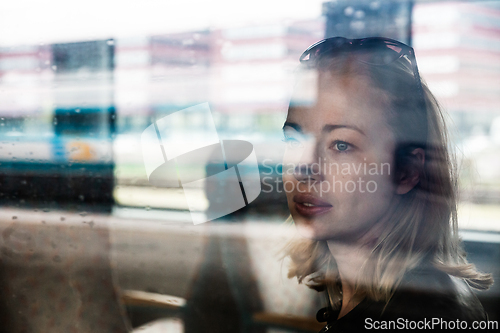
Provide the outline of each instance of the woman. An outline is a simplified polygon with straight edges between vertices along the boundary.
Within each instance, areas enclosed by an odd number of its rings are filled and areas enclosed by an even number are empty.
[[[324,40],[310,47],[301,57],[303,75],[291,101],[286,121],[283,128],[287,146],[284,158],[283,179],[291,216],[302,238],[292,243],[286,250],[292,261],[288,277],[296,277],[313,288],[327,291],[329,306],[318,313],[318,320],[327,322],[324,332],[334,329],[354,330],[392,325],[396,328],[405,328],[441,317],[441,325],[454,325],[448,321],[487,320],[481,305],[469,288],[486,289],[492,284],[491,276],[479,272],[466,261],[457,236],[456,182],[452,161],[448,152],[443,116],[434,97],[420,78],[412,48],[393,40],[382,38],[351,40],[337,37]]]

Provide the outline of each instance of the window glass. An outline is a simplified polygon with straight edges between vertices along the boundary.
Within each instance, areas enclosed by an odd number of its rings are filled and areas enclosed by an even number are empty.
[[[250,2],[211,1],[85,2],[68,3],[52,0],[42,3],[27,1],[0,4],[0,319],[7,331],[158,332],[316,332],[325,326],[314,319],[318,310],[328,304],[327,297],[286,276],[291,259],[282,252],[290,238],[296,237],[296,227],[285,223],[290,214],[283,175],[290,171],[283,160],[293,143],[282,134],[290,105],[297,109],[319,101],[316,76],[301,81],[300,56],[309,46],[325,38],[340,36],[353,39],[378,36],[394,39],[413,47],[418,73],[442,107],[456,169],[458,231],[470,262],[499,280],[500,227],[500,5],[492,1],[313,1],[294,3],[279,0]],[[500,289],[497,284],[478,294],[491,320],[498,320]]]

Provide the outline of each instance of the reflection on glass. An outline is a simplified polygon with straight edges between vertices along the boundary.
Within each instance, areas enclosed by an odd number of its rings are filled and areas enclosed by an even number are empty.
[[[16,3],[1,5],[0,34],[0,283],[0,321],[14,330],[67,331],[125,331],[139,328],[177,332],[299,331],[318,332],[323,326],[314,318],[318,309],[327,305],[326,297],[286,277],[290,259],[281,260],[282,248],[297,231],[282,224],[289,215],[284,178],[291,168],[283,157],[291,146],[302,149],[318,144],[312,136],[304,136],[305,143],[290,142],[296,133],[282,132],[288,108],[306,107],[317,100],[317,73],[299,71],[299,56],[311,44],[331,36],[354,38],[381,36],[392,38],[414,47],[422,78],[449,116],[450,150],[458,159],[458,223],[469,262],[498,279],[498,240],[500,203],[498,57],[500,39],[497,31],[500,6],[492,2],[317,1],[297,3],[258,1],[244,5],[216,0],[209,2],[96,3],[69,9],[58,3],[30,3],[29,8]],[[192,223],[228,206],[223,188],[204,179],[231,168],[230,161],[202,150],[158,166],[156,183],[144,163],[141,134],[158,121],[167,143],[188,133],[188,140],[221,147],[233,141],[251,144],[260,176],[260,194],[241,209],[198,226]],[[477,294],[492,319],[497,320],[499,290],[496,283],[489,291]],[[237,168],[234,199],[245,192],[244,175],[256,171],[253,165]],[[182,113],[178,111],[205,103],[210,106],[211,119],[201,113]],[[335,143],[338,150],[350,149],[347,138]],[[246,147],[231,151],[243,162]],[[182,186],[181,179],[197,181],[196,186]],[[215,126],[218,141],[208,140]],[[156,128],[151,137],[158,139]]]

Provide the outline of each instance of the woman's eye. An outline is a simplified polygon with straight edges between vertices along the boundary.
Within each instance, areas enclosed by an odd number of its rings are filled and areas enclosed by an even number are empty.
[[[349,143],[342,141],[336,141],[333,146],[334,148],[335,149],[340,152],[345,152],[351,149],[351,145]]]
[[[296,139],[294,138],[286,137],[282,140],[291,148],[298,148],[302,147],[302,143]]]

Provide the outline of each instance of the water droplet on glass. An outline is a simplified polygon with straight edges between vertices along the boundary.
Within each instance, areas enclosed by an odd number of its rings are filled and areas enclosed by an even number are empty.
[[[52,70],[56,71],[57,70],[57,66],[56,65],[52,65],[54,66],[51,66]]]
[[[344,14],[347,16],[351,16],[354,12],[354,8],[351,6],[349,6],[344,9]]]
[[[371,2],[369,6],[372,10],[375,10],[379,8],[380,6],[380,2],[378,1],[373,1],[375,2]]]
[[[356,30],[363,30],[365,27],[365,22],[361,21],[354,21],[350,23],[350,25],[351,29]]]
[[[357,10],[354,15],[354,17],[358,19],[362,19],[365,15],[364,11],[360,10]]]

